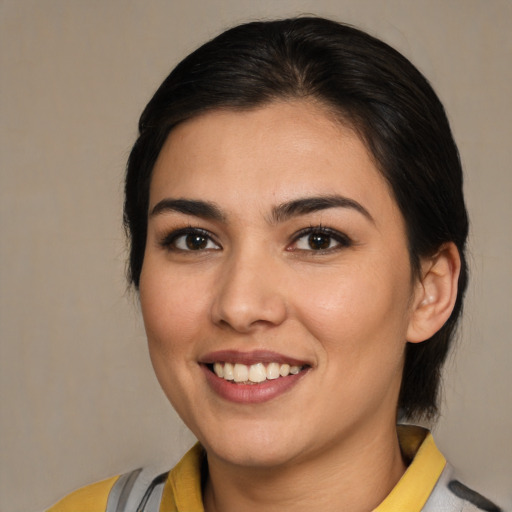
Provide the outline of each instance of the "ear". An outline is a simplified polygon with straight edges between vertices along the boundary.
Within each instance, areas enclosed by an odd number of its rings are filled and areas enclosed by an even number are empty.
[[[413,307],[407,331],[407,341],[417,343],[427,340],[441,328],[451,315],[456,301],[458,280],[461,265],[460,256],[457,248],[452,241],[442,245],[436,254],[421,261],[421,274],[416,286],[413,302]]]

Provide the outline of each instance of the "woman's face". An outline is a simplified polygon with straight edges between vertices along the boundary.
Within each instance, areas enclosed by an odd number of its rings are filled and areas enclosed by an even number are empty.
[[[276,103],[247,112],[215,111],[187,121],[172,131],[157,160],[151,183],[147,241],[140,283],[140,297],[151,357],[159,381],[176,410],[210,454],[234,463],[251,466],[275,466],[318,455],[322,450],[353,447],[356,439],[377,436],[384,426],[394,425],[407,332],[412,316],[415,285],[411,273],[404,222],[390,191],[359,137],[353,131],[331,120],[318,105],[300,101]]]

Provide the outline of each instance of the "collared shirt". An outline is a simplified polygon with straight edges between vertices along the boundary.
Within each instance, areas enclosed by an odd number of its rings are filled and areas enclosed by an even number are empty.
[[[201,475],[205,462],[204,450],[197,443],[168,474],[161,475],[148,485],[147,475],[142,479],[140,470],[106,480],[81,489],[71,494],[49,509],[48,512],[187,512],[204,512],[201,487]],[[398,434],[400,445],[404,458],[411,461],[407,469],[399,481],[386,498],[371,512],[477,512],[483,510],[489,512],[500,512],[499,508],[477,493],[467,488],[453,477],[453,471],[437,448],[431,433],[420,427],[398,425]]]

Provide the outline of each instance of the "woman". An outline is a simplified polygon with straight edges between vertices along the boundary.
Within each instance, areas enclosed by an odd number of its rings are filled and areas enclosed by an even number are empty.
[[[462,170],[443,107],[424,77],[402,56],[387,45],[353,28],[315,17],[241,25],[220,35],[184,59],[161,85],[141,116],[138,138],[129,159],[126,178],[125,223],[131,244],[129,278],[139,293],[152,362],[166,395],[199,442],[170,473],[152,478],[140,470],[77,491],[50,510],[246,511],[259,510],[441,511],[500,510],[494,505],[456,480],[428,432],[418,427],[397,427],[397,417],[408,420],[432,419],[436,416],[439,377],[461,309],[468,276],[464,254],[468,225],[462,192]]]

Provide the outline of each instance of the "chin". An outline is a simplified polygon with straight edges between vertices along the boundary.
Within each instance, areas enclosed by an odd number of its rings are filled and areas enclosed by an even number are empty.
[[[231,464],[245,467],[266,468],[281,466],[291,462],[299,455],[301,442],[296,435],[291,435],[292,429],[289,427],[265,424],[266,422],[258,423],[253,419],[242,425],[231,428],[222,429],[221,434],[212,436],[210,432],[205,435],[198,434],[198,439],[205,448],[208,454]]]

